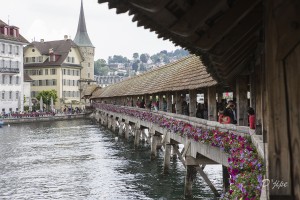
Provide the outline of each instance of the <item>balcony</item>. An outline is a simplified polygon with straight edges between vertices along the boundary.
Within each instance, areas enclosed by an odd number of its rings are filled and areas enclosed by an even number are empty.
[[[19,68],[10,68],[6,67],[4,68],[0,68],[0,74],[18,74],[20,72]]]

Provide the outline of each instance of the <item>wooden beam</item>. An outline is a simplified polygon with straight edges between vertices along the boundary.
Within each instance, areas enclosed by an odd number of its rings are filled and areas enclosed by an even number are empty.
[[[235,27],[217,44],[215,45],[213,49],[209,51],[210,54],[212,58],[213,59],[221,57],[221,60],[231,54],[232,54],[231,51],[235,51],[236,50],[244,43],[253,37],[253,35],[260,29],[258,28],[262,26],[262,7],[260,4],[255,8],[254,8],[252,12],[251,12]]]
[[[185,160],[184,159],[182,155],[179,151],[178,147],[174,144],[173,146],[173,150],[175,151],[178,156],[179,159],[185,168],[186,168]]]
[[[227,10],[227,11],[222,18],[218,21],[208,30],[206,32],[200,39],[195,42],[195,45],[199,46],[200,48],[204,50],[208,50],[210,49],[219,41],[233,28],[260,2],[262,1],[258,0],[251,0],[253,1],[245,0],[240,0],[236,2],[232,8]]]
[[[207,1],[203,0],[199,0],[195,2],[195,3],[190,9],[186,11],[184,15],[171,27],[168,29],[172,32],[176,34],[184,37],[188,37],[192,35],[197,29],[198,28],[203,25],[208,18],[210,16],[216,13],[220,10],[225,7],[227,7],[226,2],[226,1],[213,0]]]
[[[208,185],[216,197],[220,197],[220,195],[212,183],[204,172],[203,169],[199,166],[197,166],[196,169]]]
[[[195,158],[191,156],[186,156],[185,161],[186,165],[195,165],[210,164],[220,164],[204,156],[199,157]]]
[[[136,7],[137,7],[146,11],[154,13],[162,9],[169,1],[167,0],[150,0],[152,1],[144,0],[129,0],[130,3]]]

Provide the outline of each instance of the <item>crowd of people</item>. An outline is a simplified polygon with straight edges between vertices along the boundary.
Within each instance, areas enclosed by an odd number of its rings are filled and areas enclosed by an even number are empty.
[[[227,103],[225,99],[223,99],[220,103],[216,102],[218,110],[218,122],[224,124],[237,124],[237,118],[236,105],[234,101],[230,99]],[[142,98],[137,100],[135,105],[136,107],[149,109],[151,111],[156,111],[160,110],[159,106],[160,106],[159,100],[155,99],[154,101],[150,100],[149,102],[144,102],[146,101]],[[198,103],[197,105],[196,112],[196,116],[197,118],[208,119],[208,109],[207,102],[203,102],[205,103]],[[248,115],[248,124],[251,129],[255,129],[255,112],[253,108],[249,107],[247,111]],[[183,98],[182,97],[181,106],[182,114],[185,115],[189,116],[189,103]],[[163,111],[167,112],[167,102],[165,98],[163,98],[163,103],[160,105],[163,107]],[[176,113],[176,105],[174,102],[172,105],[172,113]],[[129,105],[130,103],[133,107],[133,101],[128,103]]]

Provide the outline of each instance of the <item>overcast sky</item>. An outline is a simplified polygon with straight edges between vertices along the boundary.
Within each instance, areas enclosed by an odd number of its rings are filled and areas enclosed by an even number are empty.
[[[107,60],[108,56],[117,55],[122,55],[131,59],[134,52],[154,54],[163,50],[171,51],[180,47],[175,47],[171,42],[158,39],[156,34],[141,27],[137,27],[135,22],[131,21],[132,16],[128,16],[128,13],[116,15],[115,9],[109,10],[107,4],[98,4],[96,0],[83,0],[86,23],[89,36],[93,44],[96,48],[95,59],[102,58]],[[14,25],[20,28],[20,33],[30,42],[34,40],[38,41],[43,38],[46,41],[63,39],[64,35],[70,35],[72,40],[75,37],[79,18],[80,8],[80,0],[55,0],[51,1],[43,0],[0,0],[1,10],[0,15],[0,19],[7,23],[9,18],[10,25]]]

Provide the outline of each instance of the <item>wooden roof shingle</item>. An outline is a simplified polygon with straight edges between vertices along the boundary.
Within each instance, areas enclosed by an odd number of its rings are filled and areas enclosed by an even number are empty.
[[[98,96],[93,93],[92,98],[102,98],[122,96],[131,96],[149,94],[153,94],[163,92],[198,89],[212,86],[217,84],[217,83],[206,70],[205,66],[201,62],[200,58],[194,55],[191,55],[177,61],[144,73],[140,75],[130,78],[109,86],[98,92]]]

